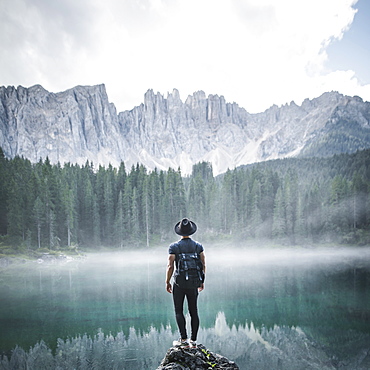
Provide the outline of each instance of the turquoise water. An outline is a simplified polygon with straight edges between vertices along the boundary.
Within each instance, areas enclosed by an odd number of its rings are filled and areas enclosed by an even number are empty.
[[[208,348],[236,361],[242,369],[257,363],[260,368],[362,368],[369,359],[361,355],[362,351],[370,350],[370,249],[254,249],[226,250],[209,248],[206,252],[208,269],[205,290],[199,295],[199,309],[201,324],[199,339]],[[155,369],[177,335],[171,296],[165,290],[165,274],[167,250],[163,249],[95,254],[88,255],[85,259],[53,265],[34,263],[8,267],[0,271],[0,351],[9,358],[13,349],[18,346],[28,354],[31,347],[41,353],[51,361],[63,361],[74,361],[78,356],[80,363],[76,368],[83,368],[80,362],[92,365],[90,361],[103,361],[107,368]],[[72,355],[78,346],[80,356]]]

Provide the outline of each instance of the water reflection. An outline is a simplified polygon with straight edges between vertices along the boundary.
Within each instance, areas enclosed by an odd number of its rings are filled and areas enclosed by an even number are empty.
[[[370,360],[365,355],[361,361],[361,349],[370,353],[370,252],[369,248],[315,250],[307,249],[285,250],[260,248],[253,249],[207,248],[208,268],[206,288],[199,298],[201,325],[199,340],[210,349],[234,360],[243,368],[262,368],[259,363],[271,369],[308,368],[332,368],[339,365],[354,369],[362,362]],[[73,361],[71,368],[101,363],[99,368],[112,368],[155,369],[177,335],[171,296],[163,289],[167,249],[90,255],[84,261],[73,261],[62,266],[28,265],[0,270],[0,351],[7,354],[18,345],[10,364],[4,360],[5,366],[16,366],[16,361],[40,361],[49,361],[63,365],[62,361]],[[47,343],[35,345],[40,339]],[[23,351],[31,347],[30,353]]]
[[[362,355],[367,350],[370,339],[369,335],[356,337],[356,350],[350,358],[340,360],[332,357],[325,352],[325,348],[312,341],[300,327],[285,327],[275,326],[274,328],[257,330],[252,323],[241,326],[234,326],[230,328],[227,324],[225,314],[221,312],[217,316],[215,324],[212,328],[201,328],[199,334],[199,341],[205,344],[211,351],[219,353],[235,361],[241,369],[334,369],[339,367],[343,369],[367,369],[368,359]],[[92,337],[85,335],[65,340],[58,339],[54,355],[44,342],[39,343],[26,352],[18,346],[14,351],[10,359],[4,357],[1,362],[1,369],[8,370],[26,368],[30,370],[37,369],[93,369],[155,369],[159,364],[173,340],[173,330],[169,327],[157,329],[153,328],[148,332],[141,335],[132,327],[127,337],[122,331],[114,335],[110,334],[106,335],[101,331]]]

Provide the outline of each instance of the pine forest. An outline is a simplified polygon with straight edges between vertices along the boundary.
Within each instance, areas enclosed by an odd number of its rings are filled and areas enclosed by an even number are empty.
[[[74,164],[52,165],[48,159],[32,164],[29,160],[18,157],[7,159],[0,148],[0,245],[27,250],[36,250],[43,248],[54,250],[81,247],[91,250],[103,247],[116,248],[132,248],[158,246],[175,238],[173,228],[176,222],[186,216],[196,221],[203,240],[213,241],[228,238],[236,242],[261,239],[287,244],[334,242],[355,245],[370,244],[370,150],[324,158],[293,158],[264,162],[230,170],[214,178],[211,164],[205,162],[194,165],[191,176],[182,176],[181,169],[175,169],[149,171],[139,164],[127,170],[122,162],[119,168],[96,166],[89,162],[82,166]],[[6,253],[6,248],[2,248],[2,253]]]

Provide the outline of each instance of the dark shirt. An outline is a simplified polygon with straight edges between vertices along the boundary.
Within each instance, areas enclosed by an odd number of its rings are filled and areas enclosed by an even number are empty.
[[[184,238],[177,242],[170,245],[169,248],[169,254],[175,254],[176,256],[175,261],[176,265],[176,269],[178,269],[178,256],[180,252],[180,248],[181,249],[181,253],[188,253],[195,252],[195,251],[199,254],[204,251],[203,245],[193,240],[190,238]]]

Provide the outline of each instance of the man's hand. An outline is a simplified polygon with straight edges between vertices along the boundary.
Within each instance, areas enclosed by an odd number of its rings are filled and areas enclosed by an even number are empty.
[[[171,283],[166,283],[166,289],[168,293],[172,293],[172,287]]]
[[[204,290],[204,284],[203,282],[199,288],[198,287],[198,292],[202,292],[200,291]]]

